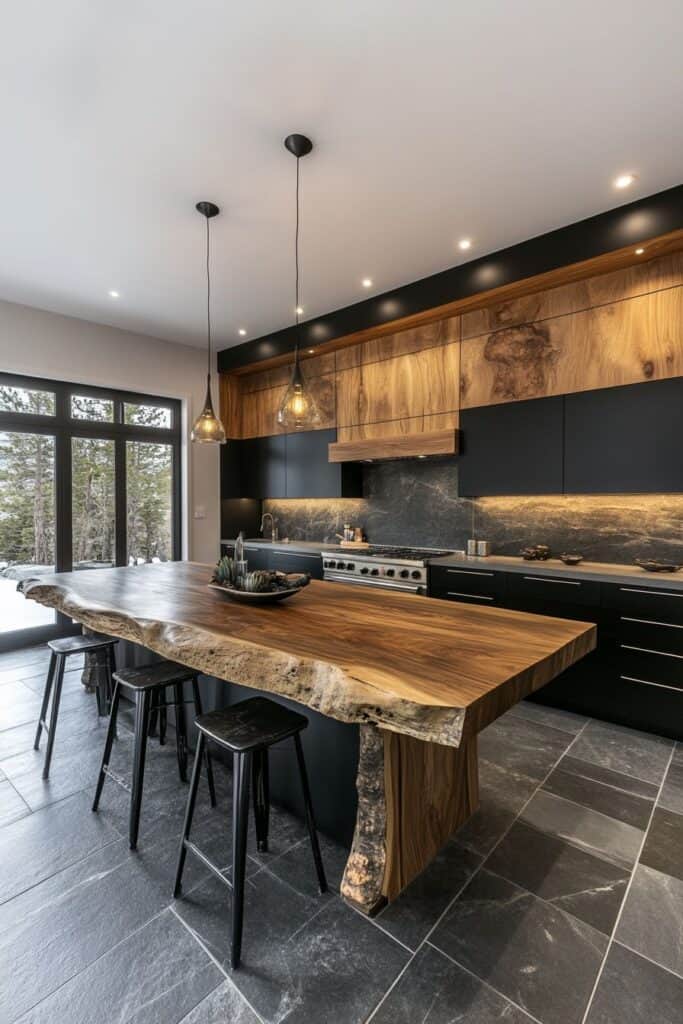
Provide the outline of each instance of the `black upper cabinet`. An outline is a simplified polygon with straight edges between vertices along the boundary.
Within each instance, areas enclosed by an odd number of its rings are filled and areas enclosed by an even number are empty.
[[[286,498],[286,435],[274,435],[265,437],[252,438],[242,441],[242,490],[241,497],[252,498]]]
[[[328,445],[336,440],[336,429],[328,429],[286,434],[286,497],[291,498],[314,498],[361,497],[361,468],[357,464],[333,463],[328,462]]]
[[[572,493],[683,492],[683,377],[567,395],[565,399],[565,492]]]
[[[563,492],[563,397],[551,397],[462,410],[460,419],[463,441],[463,453],[459,460],[459,494],[464,496],[551,494]]]
[[[242,473],[242,446],[244,442],[237,440],[229,440],[226,444],[221,446],[220,453],[220,478],[221,500],[244,497],[244,491]]]

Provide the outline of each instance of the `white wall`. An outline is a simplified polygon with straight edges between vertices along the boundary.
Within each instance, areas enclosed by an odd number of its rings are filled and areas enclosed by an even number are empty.
[[[28,307],[0,301],[0,371],[32,375],[93,385],[124,389],[180,399],[183,404],[182,450],[183,476],[183,557],[211,563],[218,557],[220,528],[219,451],[217,446],[195,446],[189,442],[189,427],[203,404],[206,384],[206,352],[201,349],[175,344],[101,325]],[[194,509],[202,505],[206,511],[206,519],[194,519]],[[218,400],[217,379],[214,383],[214,400]]]

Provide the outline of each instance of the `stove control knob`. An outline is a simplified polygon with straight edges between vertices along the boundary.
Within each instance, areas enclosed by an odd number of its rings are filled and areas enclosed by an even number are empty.
[[[408,578],[409,574],[409,570],[407,569],[402,569],[400,573],[401,577],[404,578]]]
[[[346,569],[351,571],[355,569],[355,564],[353,563],[347,563],[346,565]]]
[[[394,577],[396,571],[392,568],[390,568],[386,570],[386,576],[389,577]]]
[[[369,571],[367,566],[365,566],[361,568],[361,574],[367,574],[368,572]]]
[[[372,576],[376,576],[379,575],[379,569],[377,568],[372,568],[371,570],[371,574]]]
[[[413,579],[419,579],[421,578],[421,574],[420,570],[413,570],[411,575]]]

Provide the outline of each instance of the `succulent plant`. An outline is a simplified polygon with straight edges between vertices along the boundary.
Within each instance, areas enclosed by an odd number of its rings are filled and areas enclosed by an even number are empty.
[[[250,592],[265,592],[271,590],[274,579],[273,572],[259,570],[247,573],[242,579],[242,590]]]
[[[236,579],[235,564],[233,559],[228,556],[223,556],[216,565],[211,582],[223,585],[234,585]]]

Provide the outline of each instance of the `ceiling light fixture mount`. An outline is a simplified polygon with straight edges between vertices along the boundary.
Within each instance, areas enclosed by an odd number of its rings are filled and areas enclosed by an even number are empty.
[[[631,172],[629,172],[620,174],[615,178],[613,183],[615,188],[620,189],[624,189],[635,183],[637,179],[637,175]]]
[[[471,239],[467,238],[463,238],[458,242],[458,246],[460,250],[465,251],[470,249],[472,244]]]
[[[193,424],[191,435],[192,442],[199,443],[225,443],[226,439],[225,431],[221,421],[214,411],[211,390],[211,307],[210,256],[210,220],[220,213],[218,205],[208,201],[201,201],[196,204],[196,210],[206,219],[206,248],[207,314],[207,390],[203,409]]]
[[[296,215],[295,238],[295,313],[296,339],[295,356],[290,383],[284,395],[277,413],[277,421],[280,426],[290,429],[301,430],[313,427],[320,422],[320,414],[312,394],[304,379],[299,360],[300,329],[299,318],[303,313],[299,295],[299,233],[300,211],[299,207],[300,179],[300,159],[312,152],[313,144],[309,138],[300,134],[291,134],[284,139],[284,146],[296,159]]]

